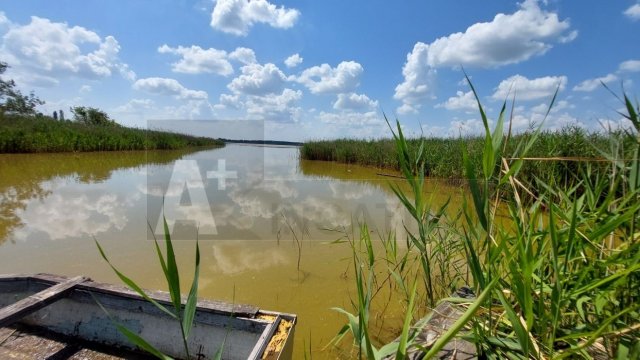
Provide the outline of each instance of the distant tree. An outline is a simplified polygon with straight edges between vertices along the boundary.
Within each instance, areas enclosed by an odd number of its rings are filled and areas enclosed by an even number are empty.
[[[110,119],[107,113],[99,109],[91,107],[78,106],[71,108],[71,110],[74,116],[74,120],[78,122],[83,123],[87,125],[100,126],[114,125],[116,123]]]
[[[60,110],[59,111],[59,115],[60,121],[64,121],[65,120],[64,115],[64,113],[62,109]]]
[[[32,91],[29,95],[23,95],[16,87],[14,80],[5,80],[0,78],[0,113],[13,113],[25,115],[37,115],[36,106],[44,104],[44,102],[35,96]],[[8,68],[8,64],[4,62],[0,62],[0,75],[4,73]]]
[[[53,118],[54,120],[58,120],[58,115],[57,111],[54,110],[53,114]]]

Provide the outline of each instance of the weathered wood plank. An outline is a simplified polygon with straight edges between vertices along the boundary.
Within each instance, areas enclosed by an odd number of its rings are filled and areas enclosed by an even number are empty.
[[[54,302],[63,297],[78,284],[88,280],[86,277],[78,276],[50,287],[40,292],[0,309],[0,327],[6,326]]]
[[[254,318],[260,309],[254,305],[242,304],[233,304],[220,301],[204,299],[198,299],[197,306],[199,312],[208,312],[227,315],[232,314],[239,317]],[[88,281],[75,287],[79,290],[83,290],[139,300],[144,300],[140,295],[126,287],[119,285],[108,284],[91,281]],[[25,279],[32,281],[50,284],[65,281],[67,278],[55,275],[42,273],[34,275],[15,275],[6,277],[8,280]],[[161,291],[156,291],[144,290],[148,296],[164,305],[173,306],[168,292]],[[183,297],[183,303],[187,298]],[[1,276],[0,280],[4,281]]]
[[[411,328],[415,331],[419,331],[413,343],[425,348],[431,347],[436,341],[441,336],[463,315],[462,311],[454,306],[449,301],[444,301],[439,304],[426,316],[415,323]],[[477,359],[476,348],[474,344],[462,339],[456,337],[445,345],[434,357],[436,359],[442,359],[473,360]],[[464,287],[453,293],[452,297],[468,299],[471,303],[474,299],[474,295],[470,288]],[[407,359],[412,360],[420,360],[424,359],[425,353],[416,347],[410,347],[407,352]],[[395,354],[384,358],[386,360],[390,360],[395,359]],[[400,341],[396,338],[395,342]]]

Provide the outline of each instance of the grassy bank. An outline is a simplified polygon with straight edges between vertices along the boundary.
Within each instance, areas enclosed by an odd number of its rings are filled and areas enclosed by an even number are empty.
[[[640,359],[640,110],[624,95],[625,116],[635,127],[626,134],[598,135],[581,134],[575,130],[520,137],[519,147],[509,143],[503,133],[504,111],[492,132],[484,115],[485,135],[481,140],[467,141],[461,152],[460,171],[466,180],[470,197],[454,216],[447,216],[446,207],[435,207],[425,192],[424,170],[429,167],[430,151],[416,151],[416,144],[404,138],[399,123],[394,130],[394,151],[410,192],[393,185],[393,190],[412,218],[411,223],[417,228],[404,239],[382,239],[384,251],[376,251],[366,225],[350,243],[353,248],[353,275],[357,293],[352,309],[336,309],[347,316],[348,322],[336,336],[336,343],[349,333],[354,337],[353,358],[379,359],[395,354],[395,359],[406,359],[409,351],[425,352],[425,359],[437,357],[444,344],[461,337],[474,344],[479,359],[546,359],[583,358]],[[382,286],[393,286],[406,311],[398,341],[386,345],[375,338],[371,319],[378,315],[372,311],[379,302],[390,301],[376,296]],[[433,342],[419,338],[420,329],[410,326],[425,308],[431,309],[442,300],[451,301],[462,315]],[[576,154],[549,152],[546,156],[597,156],[606,160],[599,163],[548,158],[544,166],[565,166],[565,179],[549,181],[525,173],[525,164],[541,149],[559,149],[563,147],[582,151]],[[447,299],[452,290],[467,285],[476,296],[472,299]],[[536,193],[535,201],[526,204],[520,201],[525,193]],[[603,145],[603,152],[591,153],[593,146]],[[509,209],[498,222],[499,207]],[[417,264],[420,269],[416,274],[408,264]],[[476,168],[472,162],[481,160]],[[404,250],[398,244],[407,244]]]
[[[130,128],[113,123],[108,125],[90,125],[72,121],[60,121],[44,116],[31,116],[5,115],[0,117],[0,153],[70,152],[105,151],[144,150],[156,149],[160,150],[207,146],[222,146],[223,142],[215,139],[158,131]]]
[[[340,139],[336,140],[307,142],[300,148],[301,159],[331,161],[369,166],[385,169],[401,170],[395,143],[392,139],[367,140]],[[446,179],[464,179],[463,148],[467,149],[472,164],[479,174],[485,137],[449,138],[408,139],[406,139],[408,149],[415,154],[422,142],[424,148],[425,176]],[[589,132],[577,127],[567,127],[558,131],[541,132],[526,156],[533,158],[602,158],[602,153],[609,150],[612,138],[621,134],[607,134],[596,132]],[[532,179],[536,177],[552,181],[560,179],[567,180],[576,169],[574,162],[542,161],[528,161],[523,166],[522,176]],[[511,137],[505,144],[504,155],[514,154],[518,144],[533,135],[526,133]]]

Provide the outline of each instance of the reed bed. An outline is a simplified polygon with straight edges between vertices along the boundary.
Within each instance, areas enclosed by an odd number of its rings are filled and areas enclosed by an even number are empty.
[[[357,139],[307,141],[301,148],[300,155],[302,159],[311,160],[331,161],[401,171],[394,139],[369,140]],[[467,149],[470,161],[476,169],[481,162],[484,140],[482,136],[469,136],[454,138],[405,138],[408,149],[415,154],[421,145],[424,149],[424,176],[449,180],[453,183],[458,180],[465,178],[463,158],[463,148]],[[556,131],[543,131],[537,134],[537,140],[528,151],[528,157],[542,159],[556,158],[567,159],[603,159],[603,151],[608,151],[612,138],[619,137],[620,133],[591,132],[575,126],[568,126]],[[537,160],[524,163],[521,175],[531,179],[536,177],[550,181],[568,180],[578,167],[573,161],[547,161]],[[505,142],[505,153],[513,154],[518,144],[532,136],[534,131],[514,135]]]
[[[125,127],[117,124],[103,125],[89,125],[72,121],[60,121],[44,116],[31,116],[9,115],[0,115],[0,153],[72,152],[104,151],[147,150],[155,149],[163,150],[205,146],[224,146],[223,142],[215,139],[167,132]]]
[[[547,147],[546,141],[553,140],[558,148],[572,144],[553,139],[559,136],[576,136],[576,131],[550,135],[538,129],[525,136],[512,137],[504,130],[506,103],[492,129],[478,99],[478,106],[485,128],[485,136],[476,140],[482,145],[475,155],[473,143],[462,147],[460,171],[466,180],[470,195],[456,215],[447,215],[446,204],[435,209],[423,190],[429,159],[428,140],[407,140],[398,122],[392,129],[398,166],[411,190],[406,192],[397,186],[392,189],[413,218],[414,226],[405,240],[406,247],[390,256],[389,251],[375,252],[366,225],[355,238],[353,252],[354,274],[357,293],[352,309],[337,309],[349,319],[334,341],[341,341],[349,333],[353,338],[353,357],[372,359],[392,358],[405,360],[410,352],[422,352],[426,359],[435,357],[446,343],[457,337],[472,342],[480,359],[538,359],[591,358],[640,359],[640,133],[640,107],[623,94],[620,98],[626,110],[625,117],[634,125],[631,131],[598,137],[604,150],[598,150],[599,162],[569,161],[554,154],[539,163],[560,165],[565,174],[562,180],[527,175],[524,170],[537,149]],[[385,344],[374,338],[371,320],[377,292],[385,278],[393,278],[397,297],[407,308],[397,341]],[[421,329],[410,326],[426,308],[432,308],[441,301],[450,301],[463,314],[436,341],[420,342],[417,337]],[[448,298],[451,290],[467,285],[475,295],[474,299]],[[382,238],[386,248],[400,249],[393,238]],[[496,214],[506,207],[509,221],[496,221]],[[590,144],[584,141],[579,156],[584,156]],[[530,203],[522,201],[524,194],[532,194]],[[412,263],[418,264],[419,272],[413,271]]]

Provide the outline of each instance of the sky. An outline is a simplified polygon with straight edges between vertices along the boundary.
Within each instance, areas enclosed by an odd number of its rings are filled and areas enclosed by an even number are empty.
[[[263,124],[265,139],[299,141],[348,137],[375,138],[391,136],[383,116],[400,121],[408,134],[444,137],[477,134],[483,129],[475,99],[465,78],[466,71],[491,119],[495,119],[504,101],[515,99],[513,115],[509,120],[515,132],[541,125],[551,130],[573,125],[593,131],[628,126],[616,112],[623,106],[600,82],[636,97],[640,84],[640,51],[636,38],[640,30],[640,3],[636,0],[601,1],[597,0],[449,1],[187,0],[86,1],[0,0],[0,59],[11,67],[3,77],[14,79],[23,92],[33,91],[47,103],[38,109],[47,115],[62,108],[68,116],[70,106],[99,107],[121,124],[138,127],[157,126],[164,120],[233,120],[223,137],[243,138],[241,121],[250,120]],[[559,95],[547,119],[544,115],[556,89]]]

